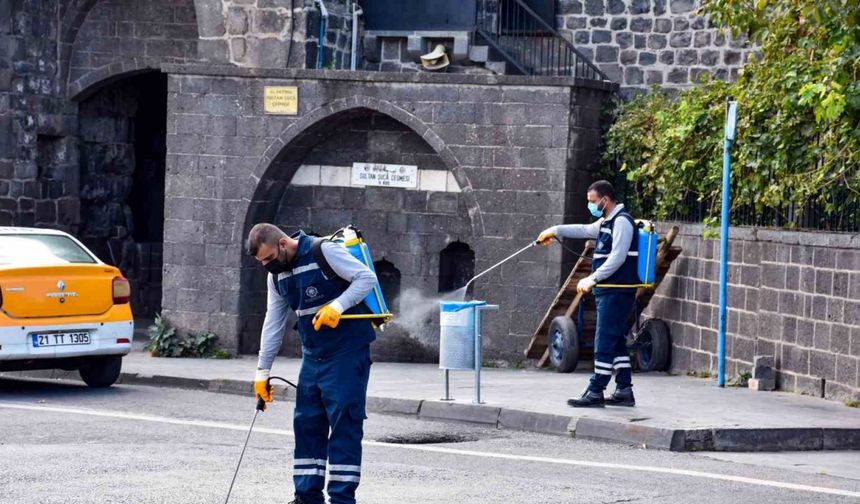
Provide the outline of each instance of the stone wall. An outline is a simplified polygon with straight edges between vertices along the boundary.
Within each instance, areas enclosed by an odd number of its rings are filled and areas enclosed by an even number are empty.
[[[214,63],[225,63],[243,67],[276,68],[315,68],[317,61],[317,42],[319,38],[320,10],[314,0],[196,0],[200,36],[198,56]],[[349,68],[351,17],[347,8],[347,0],[326,0],[325,4],[330,13],[324,44],[327,52],[323,66],[330,68]]]
[[[78,178],[71,168],[77,164],[76,145],[73,136],[76,131],[75,107],[57,95],[62,87],[57,77],[59,69],[57,38],[56,3],[36,0],[0,3],[0,225],[43,226],[72,230],[79,221],[77,196]]]
[[[251,224],[275,219],[292,178],[318,143],[314,135],[356,113],[373,112],[384,115],[411,129],[427,143],[461,187],[464,206],[456,214],[467,216],[474,237],[475,271],[481,271],[534,239],[536,232],[551,224],[585,218],[564,213],[566,191],[585,182],[573,183],[573,174],[591,181],[591,168],[598,163],[599,112],[611,89],[605,84],[557,79],[486,76],[256,70],[252,78],[238,68],[170,67],[168,131],[168,162],[165,223],[164,313],[183,330],[216,330],[227,347],[239,348],[241,340],[252,342],[260,337],[245,315],[261,312],[260,299],[253,295],[265,272],[242,252],[242,242]],[[559,249],[537,248],[480,281],[474,292],[505,307],[492,318],[488,332],[489,355],[519,360],[532,332],[556,288],[561,270]],[[299,116],[268,115],[263,112],[263,88],[267,85],[297,85],[299,97]],[[439,219],[428,209],[405,231],[415,237],[425,234],[438,251],[459,236],[446,219]],[[350,216],[346,212],[331,221],[341,223]],[[384,235],[373,241],[385,248]],[[434,296],[438,286],[430,283]],[[443,197],[440,204],[453,204]]]
[[[860,397],[860,242],[860,235],[786,231],[734,227],[730,229],[727,343],[727,376],[732,377],[751,370],[754,356],[767,355],[775,358],[778,388],[832,398]],[[716,361],[719,285],[719,240],[702,239],[702,226],[685,224],[676,242],[684,250],[659,288],[648,310],[651,314],[669,322],[673,343],[672,368],[676,371],[716,371]]]
[[[627,89],[644,89],[653,85],[669,88],[687,87],[706,75],[721,79],[735,79],[739,69],[752,53],[746,38],[734,38],[713,28],[706,18],[696,14],[699,0],[559,0],[557,11],[557,28],[582,52],[615,82]]]
[[[162,0],[141,2],[134,0],[101,0],[93,6],[78,29],[77,36],[72,44],[68,76],[70,91],[73,96],[90,85],[119,73],[124,73],[134,69],[157,69],[161,63],[180,63],[197,59],[197,24],[193,0]]]

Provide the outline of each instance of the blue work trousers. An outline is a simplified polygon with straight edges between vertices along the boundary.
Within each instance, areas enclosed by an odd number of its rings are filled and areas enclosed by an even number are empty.
[[[629,328],[628,322],[635,303],[635,290],[620,289],[605,291],[595,295],[597,310],[597,321],[595,341],[595,348],[594,373],[590,380],[589,390],[598,393],[602,393],[610,382],[613,370],[616,374],[615,378],[618,389],[632,386],[632,374],[631,363],[626,343],[626,334]]]
[[[362,449],[363,425],[365,418],[366,393],[371,363],[369,344],[358,349],[324,359],[317,358],[307,355],[303,357],[298,383],[294,422],[295,439],[294,466],[294,480],[296,495],[309,504],[325,504],[323,490],[328,476],[327,491],[331,504],[354,504],[356,490],[360,482]]]

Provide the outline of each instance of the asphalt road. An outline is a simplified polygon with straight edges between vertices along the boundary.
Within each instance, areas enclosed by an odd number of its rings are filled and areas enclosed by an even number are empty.
[[[853,453],[717,455],[724,461],[700,454],[678,454],[594,442],[373,414],[366,424],[362,483],[358,494],[360,503],[642,503],[826,503],[860,502],[860,458]],[[107,390],[93,390],[76,384],[0,378],[0,504],[109,503],[222,503],[253,413],[253,399],[239,396],[137,386],[116,386]],[[285,503],[291,501],[291,403],[277,402],[258,418],[230,503]],[[447,443],[403,444],[399,441],[445,439]]]

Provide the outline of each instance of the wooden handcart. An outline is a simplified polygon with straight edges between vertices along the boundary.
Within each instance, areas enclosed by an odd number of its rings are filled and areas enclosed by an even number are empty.
[[[538,359],[538,367],[552,366],[559,372],[568,373],[574,371],[580,359],[593,359],[596,322],[596,308],[593,296],[580,294],[576,290],[577,283],[591,273],[591,260],[595,242],[589,241],[540,323],[524,353],[527,358]],[[647,306],[654,294],[656,288],[665,276],[673,262],[681,252],[681,247],[672,246],[679,227],[673,227],[665,238],[661,238],[658,244],[655,268],[656,277],[653,288],[638,287],[636,295],[636,308],[630,316],[630,328],[627,345],[634,353],[633,363],[639,371],[665,370],[669,363],[671,343],[667,324],[659,319],[648,319],[640,324],[640,314]]]

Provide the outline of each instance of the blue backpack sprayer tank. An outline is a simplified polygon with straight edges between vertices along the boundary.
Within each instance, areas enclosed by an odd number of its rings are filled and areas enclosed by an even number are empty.
[[[321,245],[323,241],[328,240],[341,245],[349,251],[351,255],[361,262],[376,274],[370,250],[360,231],[353,226],[349,225],[326,237],[316,240],[312,250],[315,259],[328,279],[337,276],[327,262],[321,251]],[[375,327],[384,330],[384,325],[395,317],[389,310],[385,301],[380,284],[377,282],[371,291],[362,302],[370,313],[366,314],[345,314],[340,317],[343,319],[369,319]]]

